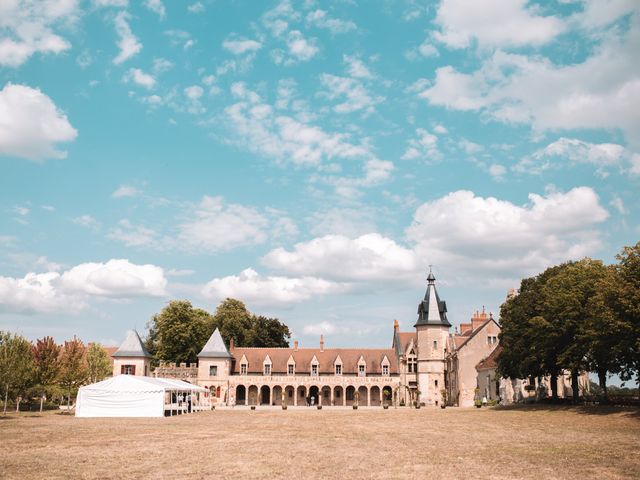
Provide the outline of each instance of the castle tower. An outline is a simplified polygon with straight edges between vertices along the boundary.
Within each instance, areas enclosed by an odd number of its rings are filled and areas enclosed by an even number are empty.
[[[418,354],[417,358],[418,386],[420,393],[420,401],[430,405],[439,405],[442,400],[441,390],[445,388],[445,352],[449,330],[451,326],[446,315],[447,310],[445,302],[440,300],[435,286],[435,278],[431,270],[427,278],[428,283],[424,300],[418,305],[418,319],[415,326],[417,334]]]
[[[124,341],[112,356],[114,361],[113,374],[115,376],[120,374],[124,374],[140,376],[149,376],[150,370],[150,366],[152,357],[144,346],[136,330],[129,330]]]
[[[227,393],[228,382],[231,371],[231,364],[232,356],[226,346],[218,328],[217,327],[198,355],[198,385],[209,388],[214,403],[228,402]]]

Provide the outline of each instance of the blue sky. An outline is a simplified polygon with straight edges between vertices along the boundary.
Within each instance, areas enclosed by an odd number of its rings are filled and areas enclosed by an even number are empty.
[[[172,298],[185,298],[212,312],[223,297],[239,297],[256,313],[276,316],[288,324],[302,344],[314,345],[322,332],[330,346],[384,346],[391,342],[393,318],[410,330],[431,264],[454,324],[464,323],[477,308],[497,312],[509,288],[555,263],[590,256],[610,262],[623,245],[635,244],[639,237],[640,123],[640,9],[634,0],[567,0],[546,2],[446,0],[439,2],[319,2],[63,0],[12,0],[0,4],[0,327],[35,338],[49,334],[60,340],[76,334],[86,341],[119,343],[131,326],[143,331],[146,322]]]

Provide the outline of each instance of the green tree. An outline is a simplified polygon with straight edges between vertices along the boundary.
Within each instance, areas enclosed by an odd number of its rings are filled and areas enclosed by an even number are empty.
[[[32,346],[32,352],[34,363],[34,377],[35,385],[33,389],[34,393],[41,397],[40,408],[42,412],[44,398],[47,396],[51,397],[57,390],[57,382],[60,371],[60,359],[59,359],[61,347],[56,343],[52,337],[47,336],[36,341],[36,344]]]
[[[60,353],[60,368],[59,383],[65,390],[67,394],[67,405],[69,409],[72,396],[76,395],[78,388],[87,382],[89,374],[87,364],[87,357],[86,359],[87,350],[82,341],[74,336],[73,340],[65,341]]]
[[[88,379],[90,383],[99,382],[112,374],[112,364],[107,352],[100,343],[91,343],[87,350],[87,357]]]
[[[19,399],[26,391],[33,382],[34,376],[34,371],[33,360],[31,350],[31,343],[22,336],[0,331],[0,385],[2,385],[4,392],[4,409],[3,413],[6,415],[8,397],[10,393],[16,397],[17,411],[19,408]]]
[[[616,267],[616,282],[614,292],[611,299],[612,303],[612,309],[624,326],[625,334],[620,346],[621,362],[621,378],[629,380],[635,377],[640,388],[640,241],[633,246],[624,247],[617,257],[618,263]]]
[[[209,313],[201,309],[194,308],[191,303],[185,300],[170,302],[161,312],[155,315],[150,323],[146,346],[153,355],[159,360],[178,363],[185,362],[195,362],[198,354],[212,332],[210,328],[212,318]]]

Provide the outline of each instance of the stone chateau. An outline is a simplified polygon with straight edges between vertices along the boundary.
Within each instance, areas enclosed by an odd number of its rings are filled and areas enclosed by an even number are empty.
[[[500,379],[495,375],[500,328],[497,321],[483,310],[474,313],[469,323],[461,323],[459,332],[452,333],[445,302],[439,298],[433,274],[428,274],[425,298],[418,304],[417,319],[412,332],[400,332],[398,321],[394,321],[391,348],[326,348],[322,335],[317,348],[301,348],[296,340],[290,348],[270,348],[236,347],[232,342],[226,346],[217,328],[199,354],[197,365],[162,364],[151,373],[155,376],[177,378],[208,388],[213,405],[305,405],[309,402],[324,406],[348,406],[415,405],[436,406],[441,405],[472,406],[477,398],[511,403],[527,397],[531,391],[550,390],[548,384],[534,382],[530,387],[525,380]],[[114,374],[151,375],[150,357],[136,331],[130,331],[125,341],[113,354]],[[558,389],[561,396],[571,396],[570,379],[561,376]],[[589,382],[585,373],[580,381]]]

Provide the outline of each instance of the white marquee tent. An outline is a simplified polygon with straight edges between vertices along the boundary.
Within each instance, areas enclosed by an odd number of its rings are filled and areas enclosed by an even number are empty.
[[[163,417],[166,412],[186,412],[187,406],[186,402],[179,402],[175,399],[191,395],[193,411],[198,410],[209,409],[209,398],[202,395],[206,389],[180,380],[129,375],[118,375],[103,381],[81,387],[78,393],[76,405],[76,417]]]

